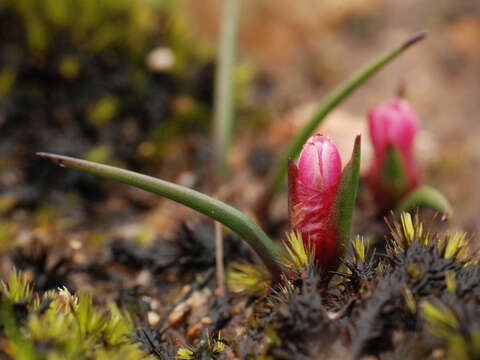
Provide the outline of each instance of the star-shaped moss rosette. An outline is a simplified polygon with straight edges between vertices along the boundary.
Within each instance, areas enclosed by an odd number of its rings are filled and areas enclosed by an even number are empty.
[[[438,190],[426,185],[421,186],[421,173],[415,156],[414,143],[419,125],[418,116],[407,101],[399,98],[394,98],[372,108],[368,114],[369,130],[374,152],[373,162],[367,174],[366,179],[378,208],[382,213],[394,208],[399,215],[402,211],[410,211],[420,207],[428,207],[441,212],[448,216],[452,215],[452,208],[449,202]]]

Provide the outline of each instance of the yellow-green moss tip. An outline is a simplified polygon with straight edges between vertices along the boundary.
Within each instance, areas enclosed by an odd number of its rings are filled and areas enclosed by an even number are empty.
[[[358,235],[355,238],[355,240],[351,241],[351,245],[353,250],[353,260],[355,264],[359,263],[361,260],[361,262],[365,262],[366,255],[368,251],[368,245],[369,247],[368,241],[365,240],[362,236]]]
[[[290,231],[292,232],[286,233],[286,239],[283,243],[285,249],[288,255],[282,258],[285,265],[292,270],[299,270],[304,269],[310,265],[314,257],[313,250],[310,246],[305,246],[301,233],[294,231]]]
[[[244,263],[231,263],[227,271],[227,285],[230,291],[237,293],[244,293],[255,294],[264,293],[272,284],[272,280],[270,275],[267,270],[259,265],[256,266]]]
[[[443,258],[453,258],[455,261],[463,263],[467,266],[478,262],[479,257],[477,253],[471,253],[468,249],[473,238],[467,236],[465,232],[457,232],[453,234],[447,233],[443,235],[437,234],[432,234],[430,230],[425,231],[423,225],[419,220],[418,215],[413,218],[410,214],[405,212],[400,214],[400,222],[394,221],[393,223],[387,222],[390,228],[392,240],[390,242],[390,251],[404,253],[411,246],[412,242],[417,241],[423,246],[434,246]]]

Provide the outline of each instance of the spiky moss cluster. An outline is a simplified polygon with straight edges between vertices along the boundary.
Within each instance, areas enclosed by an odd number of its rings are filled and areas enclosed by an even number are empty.
[[[375,251],[369,253],[369,247],[364,238],[357,236],[354,241],[351,242],[348,256],[344,259],[342,267],[340,271],[335,273],[340,277],[334,282],[339,285],[338,287],[338,298],[341,303],[346,303],[352,300],[352,294],[362,293],[363,289],[376,275],[379,265],[378,259],[375,255]]]
[[[436,299],[421,302],[421,311],[427,331],[433,336],[441,341],[444,350],[448,359],[468,360],[469,359],[478,359],[480,355],[480,318],[479,301],[466,300],[458,300],[453,298],[449,301],[443,302]]]
[[[92,297],[86,294],[72,295],[66,288],[55,291],[48,291],[41,295],[34,291],[32,286],[25,276],[20,272],[13,270],[8,281],[1,283],[0,298],[2,352],[9,357],[15,359],[135,359],[149,358],[132,339],[134,329],[132,319],[113,305],[104,308],[96,307],[92,301]]]
[[[246,352],[251,356],[257,357],[294,358],[343,357],[344,351],[356,358],[369,355],[391,358],[424,359],[434,355],[444,359],[462,359],[473,358],[479,355],[477,340],[480,335],[480,289],[478,256],[469,252],[468,247],[471,239],[464,234],[438,234],[424,228],[416,215],[413,219],[409,214],[402,214],[399,222],[393,221],[390,225],[392,234],[387,240],[387,254],[380,254],[370,251],[363,238],[357,237],[351,244],[349,254],[327,287],[324,281],[325,276],[316,272],[309,262],[296,262],[297,254],[307,254],[300,258],[308,259],[308,250],[296,247],[302,243],[289,238],[287,248],[296,250],[283,260],[291,275],[281,287],[257,292],[257,319],[248,325],[249,330],[246,334],[262,345],[260,353]],[[342,350],[332,345],[339,343],[331,339],[345,339]],[[238,338],[239,348],[248,348],[246,339]],[[243,271],[245,278],[250,274],[255,275],[253,271]],[[243,284],[254,283],[253,279],[243,280]],[[243,292],[255,287],[244,286]]]
[[[281,261],[286,274],[281,285],[273,287],[267,271],[257,265],[241,264],[232,264],[227,275],[227,282],[231,291],[238,293],[244,293],[254,295],[259,298],[256,309],[257,314],[247,327],[247,331],[233,341],[235,352],[242,358],[251,359],[289,358],[306,359],[321,351],[317,347],[339,334],[339,329],[332,319],[335,315],[328,312],[328,307],[325,301],[325,277],[319,273],[313,261],[314,255],[312,250],[306,247],[301,235],[295,231],[287,234],[284,244],[284,256]]]
[[[207,222],[202,222],[192,227],[187,226],[184,222],[180,225],[173,238],[169,239],[162,239],[155,241],[150,245],[144,245],[133,242],[127,239],[116,239],[109,246],[109,251],[114,259],[126,266],[138,269],[146,269],[156,275],[167,269],[176,274],[186,275],[210,268],[215,265],[215,258],[214,229],[211,223]],[[249,258],[248,247],[236,236],[229,234],[224,247],[225,258],[230,260],[238,258]]]
[[[72,270],[73,264],[70,257],[59,255],[59,251],[55,251],[52,246],[42,245],[35,243],[27,247],[17,247],[11,254],[12,261],[17,269],[28,272],[32,279],[32,285],[36,291],[40,292],[58,288],[67,283],[67,276]]]
[[[271,348],[271,354],[275,356],[288,353],[290,358],[310,358],[320,353],[328,354],[323,345],[330,342],[340,333],[338,325],[333,319],[337,315],[328,310],[328,306],[326,302],[325,291],[320,290],[321,279],[312,272],[308,272],[305,278],[292,283],[288,282],[270,295],[267,303],[268,315],[260,321],[262,325],[271,327],[281,341],[282,348]]]
[[[269,290],[272,283],[270,275],[265,267],[259,264],[252,265],[247,263],[238,263],[232,262],[229,267],[227,275],[227,283],[230,290],[235,293],[264,294]],[[312,260],[314,255],[313,250],[306,247],[305,246],[300,233],[293,231],[286,234],[286,239],[283,244],[284,245],[285,255],[282,259],[282,265],[288,273],[288,279],[284,279],[287,283],[294,279],[305,277],[306,273],[315,274]]]
[[[224,353],[226,345],[222,340],[221,333],[218,333],[217,337],[211,336],[208,330],[205,334],[204,338],[197,347],[187,347],[179,348],[176,355],[175,359],[182,360],[210,360],[219,359]]]
[[[392,235],[387,241],[387,256],[380,258],[375,276],[365,287],[363,293],[351,293],[351,297],[358,297],[358,303],[355,307],[351,318],[352,324],[349,332],[352,340],[352,349],[355,356],[371,354],[377,355],[387,351],[394,352],[408,344],[413,347],[409,354],[412,358],[419,355],[427,357],[435,346],[442,348],[451,340],[443,339],[443,343],[432,345],[428,330],[433,327],[425,327],[425,317],[429,312],[419,310],[422,308],[432,310],[438,302],[430,302],[432,298],[449,299],[456,312],[461,314],[469,310],[468,301],[472,301],[477,304],[471,308],[478,308],[479,282],[472,280],[479,277],[478,255],[468,253],[468,246],[471,239],[467,239],[465,234],[443,235],[432,233],[431,228],[425,230],[417,215],[413,221],[409,214],[402,214],[400,223],[396,222],[390,225]],[[465,347],[472,345],[471,341],[465,341]],[[444,307],[439,304],[438,313]],[[475,321],[474,315],[470,321]]]

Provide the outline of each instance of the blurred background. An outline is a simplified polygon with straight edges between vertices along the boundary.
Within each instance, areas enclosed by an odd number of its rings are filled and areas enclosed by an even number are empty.
[[[75,236],[90,243],[100,243],[114,232],[148,241],[158,234],[167,233],[180,218],[189,218],[193,212],[145,193],[73,171],[56,168],[33,156],[38,151],[55,152],[126,167],[210,192],[208,164],[212,157],[211,132],[215,63],[222,0],[0,0],[0,246],[5,249],[40,238],[46,241],[53,231],[75,230]],[[224,198],[248,212],[261,191],[271,164],[298,124],[307,119],[315,105],[338,83],[375,56],[394,47],[418,32],[428,31],[428,38],[389,65],[356,92],[327,119],[322,131],[333,134],[345,153],[350,153],[353,134],[365,130],[365,115],[370,107],[395,95],[401,87],[421,118],[422,130],[418,141],[419,157],[425,170],[425,181],[441,190],[453,203],[455,214],[448,226],[478,233],[480,204],[479,98],[480,87],[480,3],[476,0],[399,1],[387,0],[305,0],[295,3],[285,0],[241,0],[238,55],[235,75],[237,121],[234,146],[229,157],[233,175]],[[281,202],[275,208],[279,218],[285,217],[287,203]],[[95,233],[81,233],[79,225],[94,228]]]

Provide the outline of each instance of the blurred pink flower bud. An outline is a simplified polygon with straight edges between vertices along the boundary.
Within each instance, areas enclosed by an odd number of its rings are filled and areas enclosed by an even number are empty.
[[[418,117],[408,102],[399,98],[394,98],[372,108],[368,114],[370,134],[374,150],[374,160],[368,174],[368,182],[376,202],[384,209],[393,206],[402,197],[417,186],[420,180],[420,173],[417,166],[414,154],[414,141],[418,128]],[[397,169],[397,178],[393,179],[387,175],[386,171],[392,171],[392,164],[386,163],[393,160],[387,156],[391,150],[396,151],[401,161],[401,169]],[[392,173],[396,173],[394,168]]]
[[[289,165],[289,219],[291,229],[300,232],[305,243],[310,242],[310,247],[314,249],[317,266],[324,270],[328,270],[335,266],[337,262],[339,246],[336,234],[335,224],[331,224],[329,220],[342,172],[342,167],[340,155],[336,145],[330,137],[321,135],[316,135],[309,138],[305,144],[300,154],[298,168],[291,159]]]

